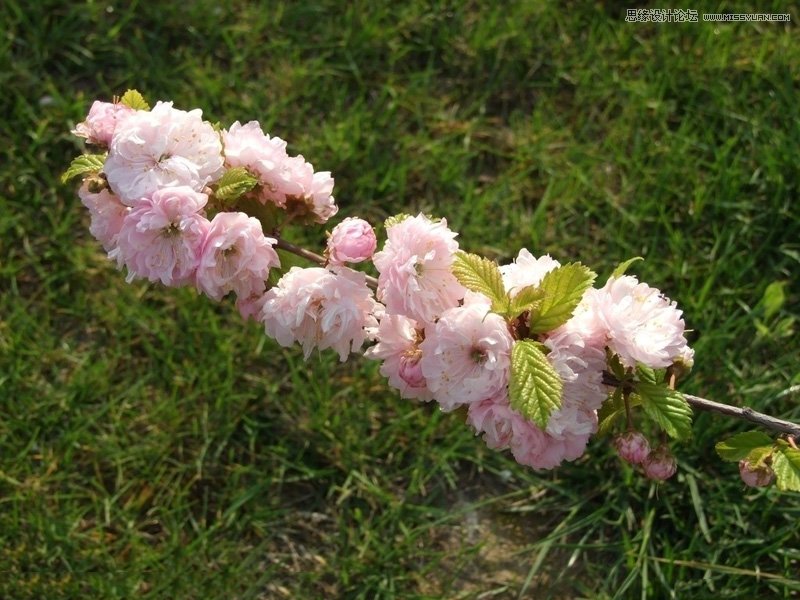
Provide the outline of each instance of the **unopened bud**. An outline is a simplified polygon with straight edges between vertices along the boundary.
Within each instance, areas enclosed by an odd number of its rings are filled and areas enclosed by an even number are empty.
[[[644,472],[647,477],[654,480],[663,481],[673,476],[678,468],[675,459],[666,446],[662,445],[648,455],[643,464]]]
[[[331,264],[356,263],[369,259],[375,251],[377,243],[373,228],[364,220],[357,218],[347,218],[334,228],[328,240],[327,249]]]
[[[770,485],[774,480],[775,476],[773,471],[768,465],[755,466],[751,465],[745,458],[739,462],[739,467],[741,479],[747,486],[754,487],[765,487]]]
[[[422,388],[426,386],[426,381],[422,371],[419,351],[406,353],[402,356],[400,360],[399,377],[412,388]]]
[[[631,431],[626,433],[618,435],[614,440],[614,445],[620,457],[627,462],[633,465],[637,465],[643,463],[650,453],[650,446],[646,438],[639,432]]]

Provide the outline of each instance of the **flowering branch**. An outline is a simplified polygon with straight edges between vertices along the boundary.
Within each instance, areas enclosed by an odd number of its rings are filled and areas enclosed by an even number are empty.
[[[716,445],[723,460],[738,461],[742,479],[750,486],[764,486],[775,480],[779,488],[800,491],[800,453],[792,436],[800,435],[800,426],[747,408],[739,408],[677,392],[674,381],[693,366],[694,352],[688,344],[681,310],[657,289],[624,272],[638,257],[620,264],[604,284],[594,285],[598,275],[580,262],[562,264],[549,256],[534,257],[526,248],[507,266],[463,251],[445,219],[400,214],[384,222],[387,240],[379,252],[373,227],[363,219],[346,218],[331,230],[324,256],[282,239],[276,223],[324,224],[337,213],[330,172],[317,172],[301,155],[289,156],[284,140],[264,133],[256,120],[220,129],[203,120],[200,109],[187,112],[160,101],[151,109],[139,92],[128,91],[118,103],[96,102],[74,133],[105,153],[76,157],[62,179],[83,178],[79,196],[91,215],[90,230],[130,280],[141,278],[171,286],[191,286],[217,302],[232,294],[242,316],[262,323],[266,334],[285,347],[300,343],[307,358],[314,350],[334,349],[342,362],[366,345],[365,357],[381,361],[380,372],[403,398],[436,402],[444,413],[466,407],[467,422],[492,450],[510,450],[518,463],[537,469],[551,469],[584,455],[591,436],[618,433],[612,441],[620,456],[655,481],[669,479],[678,467],[666,441],[687,439],[691,434],[692,408],[733,416],[790,436],[774,440],[762,432],[744,432]],[[317,264],[313,268],[284,268],[275,249],[288,251]],[[375,278],[347,265],[370,260],[380,276]],[[654,449],[643,431],[660,443]]]
[[[781,433],[800,437],[800,425],[765,414],[748,407],[738,407],[683,393],[682,395],[693,408],[699,410],[718,413],[727,416],[751,422],[762,427]],[[618,379],[611,373],[605,371],[603,375],[603,383],[610,386],[627,388],[625,384]]]
[[[277,236],[275,247],[292,253],[324,267],[328,264],[328,259],[321,255],[313,252],[302,247],[291,243]],[[374,277],[365,274],[367,284],[374,289],[376,289],[378,285],[378,280]]]

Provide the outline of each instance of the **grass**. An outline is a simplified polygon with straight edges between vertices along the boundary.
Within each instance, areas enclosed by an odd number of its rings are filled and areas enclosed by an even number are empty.
[[[80,146],[68,133],[96,97],[107,99],[131,86],[184,108],[202,107],[211,121],[258,120],[319,168],[333,171],[342,216],[356,214],[376,221],[400,211],[424,211],[447,217],[463,247],[505,261],[523,247],[561,259],[579,259],[607,275],[618,261],[641,254],[636,273],[680,302],[694,337],[698,363],[685,391],[799,420],[798,276],[800,258],[797,154],[800,120],[795,83],[800,75],[796,23],[784,24],[627,24],[617,2],[593,3],[332,2],[193,2],[160,4],[6,0],[0,7],[0,138],[0,421],[0,596],[7,598],[790,598],[800,591],[799,495],[743,489],[734,468],[714,457],[713,443],[744,425],[698,414],[692,441],[678,449],[680,473],[673,481],[657,487],[621,465],[602,438],[592,441],[588,456],[555,472],[536,473],[487,448],[462,425],[462,417],[402,401],[385,386],[372,363],[356,360],[341,365],[328,352],[303,363],[300,351],[279,349],[255,326],[244,326],[230,303],[215,305],[189,291],[125,282],[87,232],[87,218],[72,188],[57,179]],[[767,323],[773,334],[757,333],[766,313],[761,295],[775,281],[786,281],[787,302]],[[753,11],[742,3],[720,3],[703,11]],[[325,238],[321,230],[297,234],[313,245]],[[761,12],[786,12],[775,2]]]

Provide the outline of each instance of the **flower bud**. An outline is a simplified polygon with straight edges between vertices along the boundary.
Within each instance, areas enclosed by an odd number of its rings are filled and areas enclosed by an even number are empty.
[[[427,385],[422,370],[420,359],[421,357],[419,351],[407,353],[401,357],[400,362],[399,375],[402,380],[412,388],[423,388]]]
[[[376,249],[377,243],[375,234],[371,226],[365,220],[350,217],[346,219],[334,228],[328,239],[327,252],[331,264],[340,265],[347,262],[355,263],[370,259]]]
[[[661,481],[668,479],[674,475],[677,469],[677,465],[675,459],[666,446],[663,445],[650,453],[643,463],[644,472],[647,477],[654,480]]]
[[[84,122],[79,123],[72,132],[75,136],[86,138],[89,143],[106,146],[110,144],[116,127],[119,122],[135,111],[124,104],[94,101]]]
[[[745,458],[739,462],[740,477],[748,487],[764,487],[768,486],[773,482],[775,477],[772,469],[768,465],[756,466],[752,466]]]
[[[650,453],[650,446],[646,438],[639,432],[632,431],[618,435],[614,440],[614,445],[620,457],[627,462],[633,465],[642,464]]]

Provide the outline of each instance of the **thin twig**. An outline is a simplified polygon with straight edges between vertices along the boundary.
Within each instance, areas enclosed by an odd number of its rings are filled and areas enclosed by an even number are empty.
[[[738,407],[717,402],[688,394],[682,393],[683,396],[692,407],[698,410],[713,412],[751,422],[771,430],[800,437],[800,425],[759,412],[747,407]],[[607,385],[618,386],[619,382],[611,373],[605,372],[603,378],[603,383]]]
[[[301,247],[286,241],[280,238],[277,238],[276,246],[280,249],[282,249],[297,255],[321,266],[326,266],[328,261],[324,256],[320,255]],[[365,275],[367,285],[377,290],[378,281],[377,279],[369,275]]]
[[[796,436],[800,436],[800,425],[765,414],[754,410],[748,407],[740,407],[724,404],[687,394],[683,394],[688,403],[695,409],[713,412],[748,421],[769,429]]]

